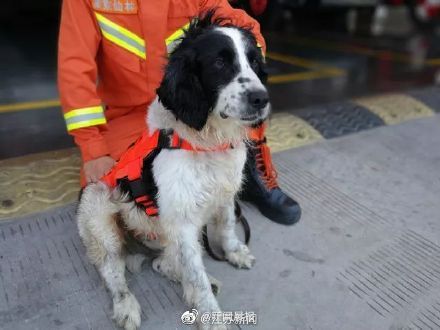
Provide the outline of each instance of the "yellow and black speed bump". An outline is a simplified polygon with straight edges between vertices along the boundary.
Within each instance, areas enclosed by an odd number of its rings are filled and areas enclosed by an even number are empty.
[[[366,97],[353,100],[355,103],[363,106],[373,113],[380,117],[387,125],[397,124],[406,121],[430,116],[434,115],[434,111],[424,103],[408,95],[402,94],[388,94],[386,95],[380,95],[373,98],[371,97]]]
[[[440,87],[430,87],[403,94],[398,93],[359,98],[349,101],[310,107],[299,110],[293,110],[289,112],[275,113],[269,123],[267,134],[269,144],[273,152],[299,147],[325,139],[330,139],[378,127],[395,124],[414,119],[429,117],[440,112]]]
[[[297,112],[294,114],[301,118],[309,124],[322,135],[325,139],[329,139],[385,125],[384,121],[379,116],[360,105],[349,102],[345,102],[341,103],[336,103],[318,107],[308,108]]]

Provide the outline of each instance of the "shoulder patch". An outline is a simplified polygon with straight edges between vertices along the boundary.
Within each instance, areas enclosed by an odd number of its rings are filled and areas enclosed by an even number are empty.
[[[101,12],[115,14],[137,14],[138,10],[138,4],[137,0],[91,0],[92,4],[94,10]]]

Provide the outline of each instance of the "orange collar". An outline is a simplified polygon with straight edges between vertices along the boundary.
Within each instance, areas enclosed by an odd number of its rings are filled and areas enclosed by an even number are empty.
[[[159,147],[162,136],[164,136],[170,139],[169,141],[169,145],[164,147],[171,149],[181,149],[190,151],[201,152],[226,151],[224,150],[233,149],[233,144],[225,143],[212,148],[205,148],[194,146],[189,142],[179,137],[175,131],[171,130],[168,131],[164,130],[156,130],[151,137],[155,140],[157,137],[158,145]]]

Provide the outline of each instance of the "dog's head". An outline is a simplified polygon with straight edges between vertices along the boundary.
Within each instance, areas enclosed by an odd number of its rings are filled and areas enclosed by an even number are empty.
[[[209,11],[203,18],[193,21],[179,44],[171,54],[165,70],[163,81],[157,91],[160,100],[165,107],[173,113],[178,120],[197,130],[201,130],[205,125],[210,115],[225,119],[236,120],[245,125],[254,125],[263,121],[269,115],[270,107],[267,89],[264,85],[267,79],[262,54],[252,33],[247,29],[233,26],[222,19],[213,19],[213,12]]]

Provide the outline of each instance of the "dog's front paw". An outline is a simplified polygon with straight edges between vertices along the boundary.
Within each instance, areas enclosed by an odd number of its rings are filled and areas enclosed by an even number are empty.
[[[168,259],[164,258],[163,256],[159,256],[153,260],[152,265],[153,270],[168,278],[168,279],[172,281],[178,282],[180,281],[180,277],[175,271]]]
[[[141,319],[141,309],[139,304],[135,296],[131,293],[125,293],[121,299],[114,300],[114,311],[113,318],[118,325],[119,326],[126,330],[135,330],[140,327]]]
[[[254,265],[256,260],[254,256],[251,254],[249,249],[246,245],[242,244],[241,243],[239,247],[237,250],[226,253],[226,259],[233,265],[239,268],[245,268],[249,269]]]

